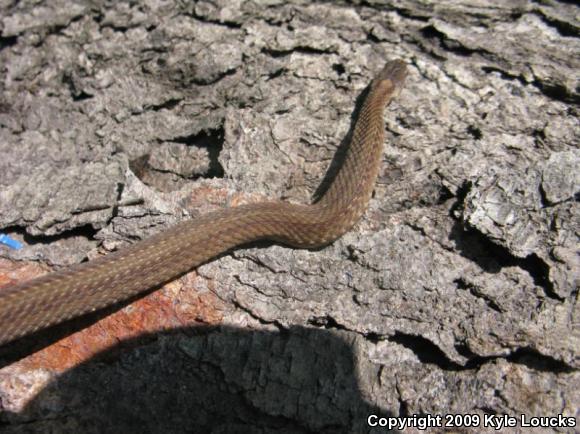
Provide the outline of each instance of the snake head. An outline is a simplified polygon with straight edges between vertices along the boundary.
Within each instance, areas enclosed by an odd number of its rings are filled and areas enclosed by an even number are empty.
[[[402,88],[407,75],[407,66],[405,62],[399,59],[398,59],[387,62],[380,72],[376,75],[372,82],[371,87],[376,88],[384,88],[386,92],[392,93],[394,96],[399,93]]]

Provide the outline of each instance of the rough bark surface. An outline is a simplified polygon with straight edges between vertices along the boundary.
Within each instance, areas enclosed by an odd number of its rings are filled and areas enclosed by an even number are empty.
[[[0,229],[26,244],[20,251],[0,247],[3,258],[42,262],[52,267],[70,265],[145,237],[182,219],[244,201],[278,197],[308,203],[349,129],[356,98],[387,59],[401,58],[409,62],[410,76],[400,98],[386,111],[387,141],[382,172],[366,217],[353,231],[327,248],[311,252],[264,244],[237,250],[198,268],[192,292],[213,295],[223,315],[219,327],[190,326],[133,340],[97,355],[62,373],[42,365],[27,368],[14,360],[39,348],[33,344],[16,344],[0,351],[0,432],[138,432],[287,433],[386,432],[366,426],[367,415],[478,414],[482,419],[475,432],[496,432],[482,423],[484,415],[567,416],[580,423],[580,315],[578,287],[580,260],[579,8],[567,1],[378,1],[327,2],[266,0],[24,1],[0,1]],[[534,432],[573,432],[573,427],[544,427]]]

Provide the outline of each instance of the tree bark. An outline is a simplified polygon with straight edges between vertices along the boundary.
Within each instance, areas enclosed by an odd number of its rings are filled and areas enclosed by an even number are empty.
[[[520,432],[522,417],[562,416],[540,432],[572,431],[580,412],[580,316],[577,285],[580,274],[579,24],[580,9],[567,1],[364,1],[336,2],[253,0],[108,2],[90,1],[11,2],[0,1],[0,230],[25,244],[19,251],[1,247],[0,277],[8,283],[41,273],[33,263],[42,262],[43,272],[90,259],[210,210],[271,198],[307,203],[332,173],[336,153],[344,149],[357,97],[387,59],[403,58],[411,71],[404,90],[386,112],[387,140],[383,167],[368,212],[354,230],[327,248],[310,251],[260,243],[224,255],[141,300],[66,324],[0,348],[0,427],[2,432],[137,432],[288,433],[385,432],[385,428],[367,425],[371,414],[419,423],[413,415],[442,415],[438,432],[452,421],[475,432],[493,432],[500,415],[516,418],[518,425],[501,432]]]

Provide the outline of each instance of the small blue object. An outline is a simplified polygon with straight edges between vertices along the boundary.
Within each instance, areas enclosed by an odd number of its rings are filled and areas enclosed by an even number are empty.
[[[22,248],[24,246],[18,241],[13,239],[9,236],[5,234],[0,233],[0,244],[3,244],[13,249],[18,250]]]

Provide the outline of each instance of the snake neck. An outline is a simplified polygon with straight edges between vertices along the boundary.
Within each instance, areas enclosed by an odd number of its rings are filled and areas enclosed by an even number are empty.
[[[370,92],[360,110],[353,129],[351,140],[342,165],[329,188],[316,204],[323,207],[333,206],[342,208],[346,212],[350,209],[360,210],[358,217],[362,215],[372,194],[382,158],[382,153],[384,138],[384,123],[383,118],[384,108],[389,99],[389,95],[381,92],[377,93]]]

